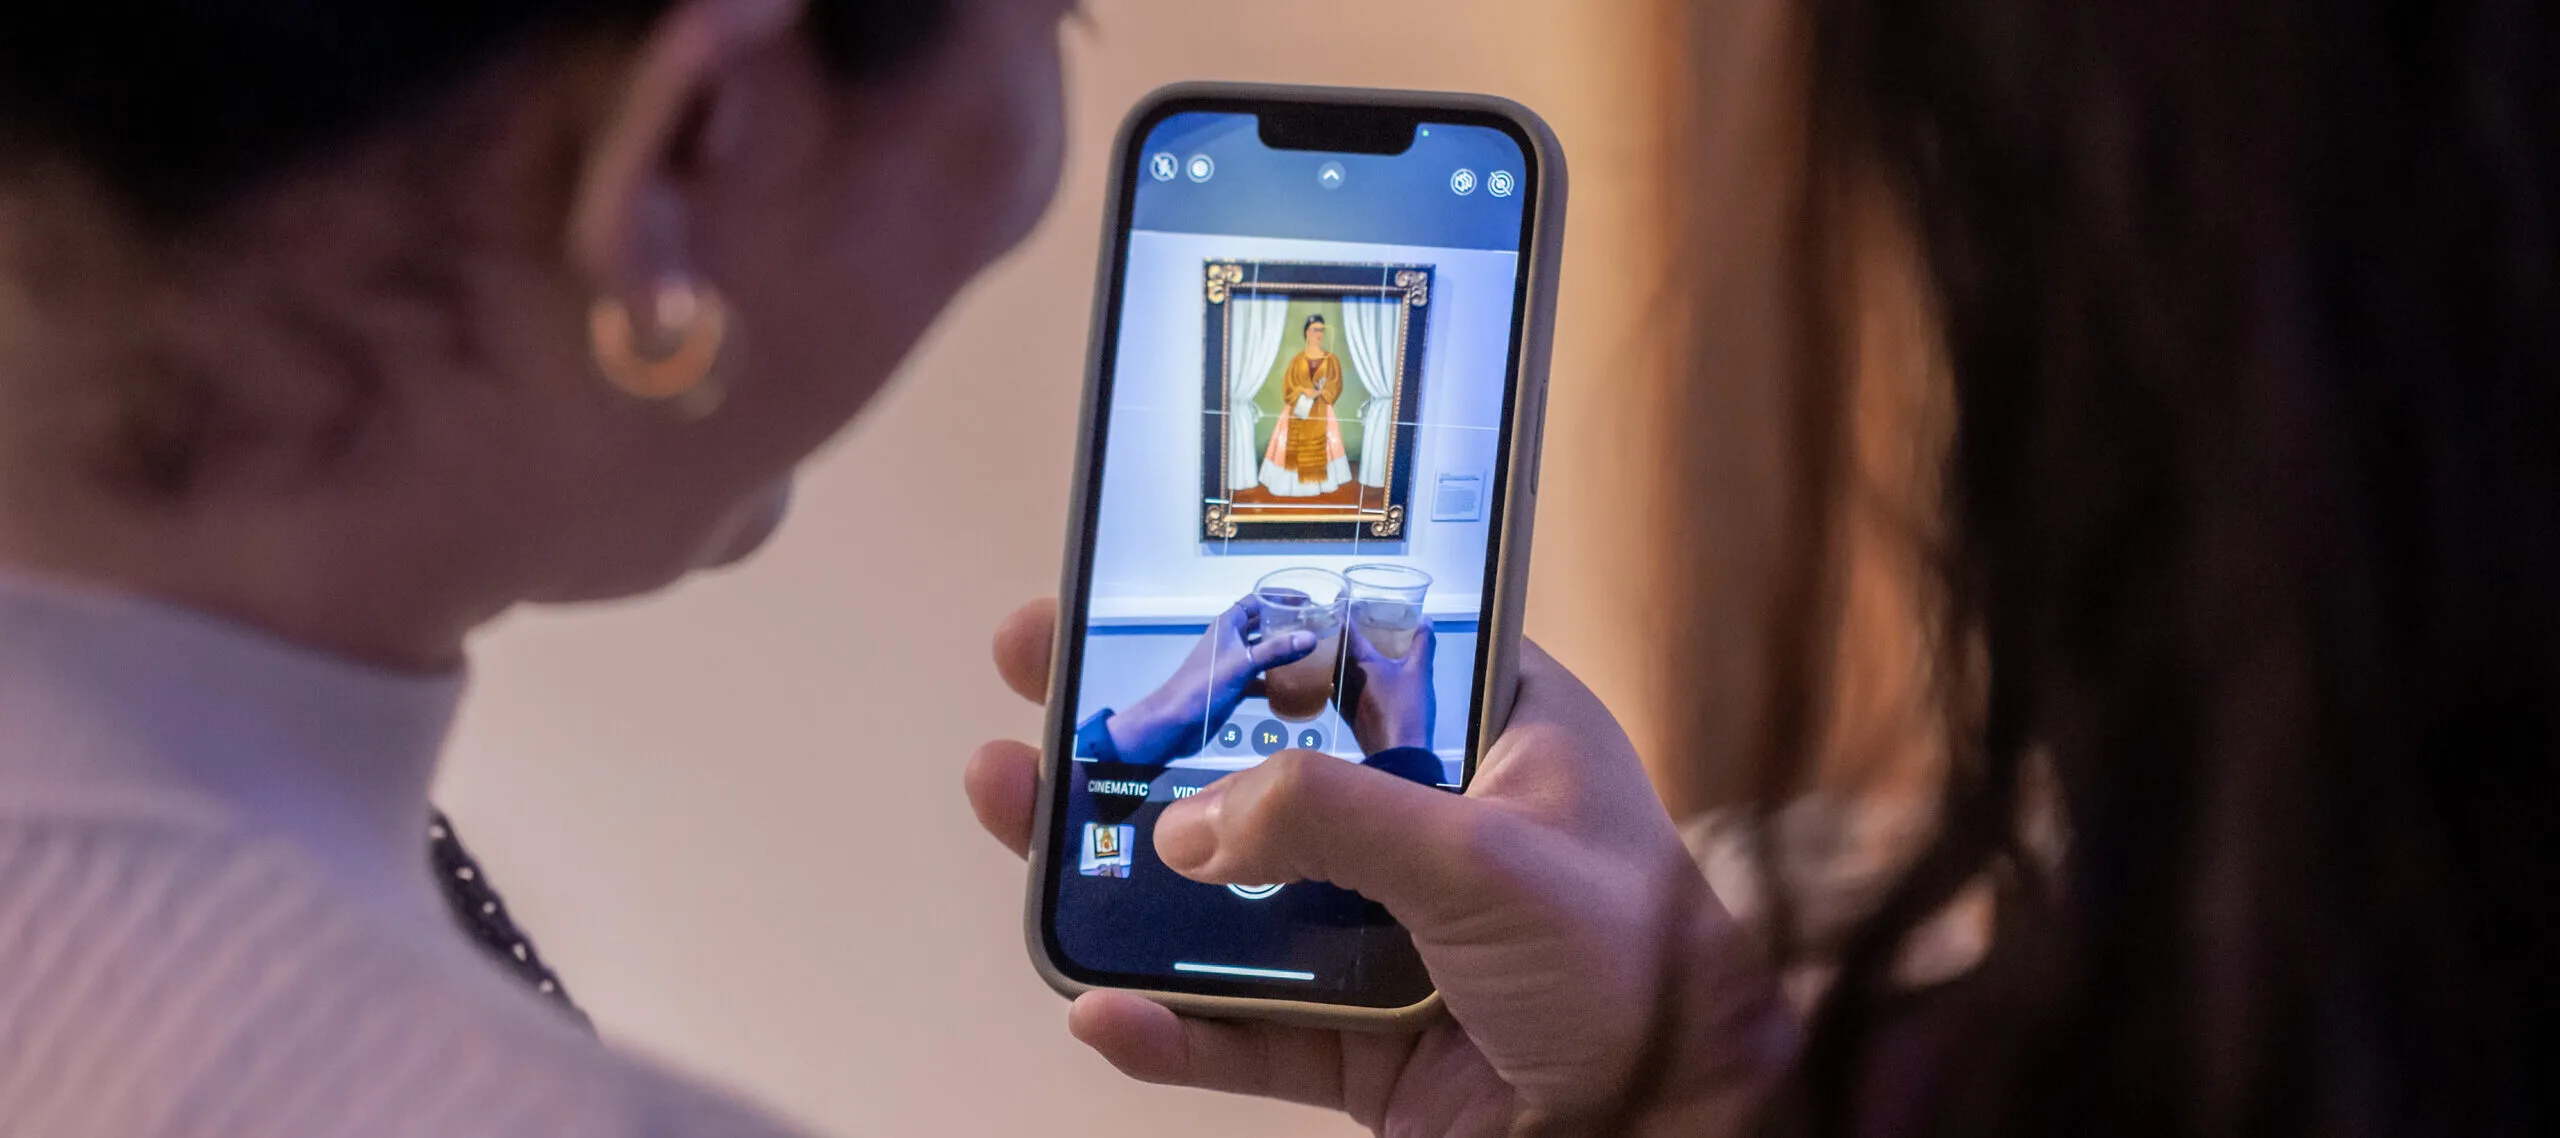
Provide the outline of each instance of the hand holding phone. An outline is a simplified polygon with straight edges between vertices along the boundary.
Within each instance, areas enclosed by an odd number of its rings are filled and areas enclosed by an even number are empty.
[[[1187,1018],[1136,992],[1095,990],[1078,998],[1069,1027],[1126,1074],[1146,1081],[1278,1098],[1341,1110],[1378,1133],[1501,1133],[1534,1118],[1592,1133],[1718,1133],[1750,1111],[1787,1065],[1798,1027],[1757,947],[1707,890],[1623,733],[1594,695],[1544,653],[1523,649],[1514,714],[1466,796],[1454,796],[1312,753],[1286,752],[1162,812],[1155,838],[1178,872],[1208,883],[1275,881],[1321,873],[1381,901],[1407,928],[1454,1016],[1409,1035]],[[989,832],[1020,854],[1030,843],[1041,753],[1024,743],[992,742],[971,760],[968,782],[972,805]],[[1017,614],[997,640],[998,668],[1026,699],[1045,696],[1054,608],[1044,601]]]

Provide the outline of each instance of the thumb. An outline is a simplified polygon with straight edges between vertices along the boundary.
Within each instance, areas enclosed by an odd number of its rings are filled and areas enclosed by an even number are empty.
[[[1317,646],[1317,637],[1310,631],[1299,629],[1287,633],[1265,637],[1262,641],[1249,647],[1247,654],[1253,672],[1291,663],[1309,656]]]
[[[1188,877],[1210,883],[1255,883],[1315,880],[1354,890],[1383,905],[1418,935],[1427,937],[1508,892],[1499,874],[1498,851],[1514,847],[1526,823],[1495,807],[1315,752],[1285,751],[1165,808],[1156,828],[1156,850],[1165,864]]]

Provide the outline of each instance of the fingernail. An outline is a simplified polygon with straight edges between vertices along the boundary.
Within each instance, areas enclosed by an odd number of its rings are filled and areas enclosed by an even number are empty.
[[[1167,866],[1179,872],[1187,872],[1204,866],[1214,857],[1217,846],[1217,830],[1223,818],[1222,806],[1227,780],[1221,779],[1192,796],[1173,803],[1160,815],[1155,834],[1156,852]]]
[[[1316,638],[1313,633],[1303,630],[1292,632],[1288,641],[1289,647],[1294,651],[1310,651],[1316,646]]]

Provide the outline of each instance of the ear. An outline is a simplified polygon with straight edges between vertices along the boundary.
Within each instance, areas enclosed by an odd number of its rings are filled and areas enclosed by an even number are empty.
[[[688,192],[700,171],[725,161],[736,146],[745,109],[741,84],[730,81],[736,62],[796,34],[808,0],[678,0],[651,25],[630,57],[625,85],[598,120],[572,194],[568,224],[570,262],[598,295],[620,298],[633,312],[648,312],[664,284],[699,280],[694,244],[695,214]]]

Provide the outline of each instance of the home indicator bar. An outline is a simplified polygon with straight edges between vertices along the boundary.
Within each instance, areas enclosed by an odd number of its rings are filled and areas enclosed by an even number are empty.
[[[1184,962],[1177,962],[1172,966],[1176,972],[1198,973],[1249,978],[1294,981],[1312,981],[1317,978],[1312,972]]]

